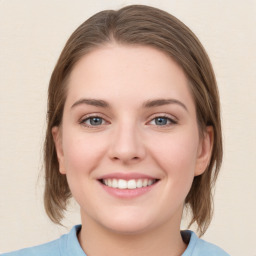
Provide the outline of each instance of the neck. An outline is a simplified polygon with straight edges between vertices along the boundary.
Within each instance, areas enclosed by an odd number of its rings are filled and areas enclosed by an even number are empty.
[[[177,222],[164,223],[162,226],[138,233],[129,234],[119,233],[101,226],[99,224],[92,221],[82,221],[82,228],[78,236],[79,241],[82,248],[88,256],[103,256],[101,255],[110,256],[126,256],[130,255],[137,256],[151,256],[156,255],[180,256],[186,250],[186,245],[182,239],[179,226],[172,224]]]

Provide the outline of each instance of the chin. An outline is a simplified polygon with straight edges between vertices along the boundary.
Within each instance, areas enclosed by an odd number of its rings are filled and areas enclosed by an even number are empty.
[[[105,228],[115,233],[127,235],[131,235],[143,233],[145,231],[149,230],[153,228],[153,224],[154,222],[152,218],[148,218],[144,215],[134,215],[130,214],[128,215],[122,214],[124,215],[117,214],[116,215],[112,215],[109,219],[110,220],[104,223],[105,224],[102,223]]]
[[[107,227],[111,232],[116,233],[120,235],[135,235],[140,234],[150,229],[149,225],[141,225],[141,222],[140,225],[132,224],[132,225],[128,223],[123,223],[119,225],[112,225]]]

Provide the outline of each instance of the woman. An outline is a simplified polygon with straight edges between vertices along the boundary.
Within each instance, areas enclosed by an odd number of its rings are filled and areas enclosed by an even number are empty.
[[[218,92],[213,70],[205,50],[196,37],[184,24],[166,12],[147,6],[136,5],[123,8],[118,11],[104,11],[96,14],[81,25],[71,36],[63,50],[52,74],[49,86],[48,103],[48,124],[45,143],[45,210],[53,222],[60,223],[70,197],[74,197],[80,206],[82,225],[75,226],[70,233],[52,242],[39,246],[14,252],[6,255],[111,255],[229,255],[218,247],[200,239],[191,231],[180,231],[182,213],[186,208],[191,210],[192,219],[190,224],[197,223],[199,237],[208,229],[212,215],[212,188],[217,178],[222,158],[222,142]]]

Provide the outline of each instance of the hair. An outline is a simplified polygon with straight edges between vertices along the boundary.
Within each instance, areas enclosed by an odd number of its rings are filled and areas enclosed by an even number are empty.
[[[69,200],[72,196],[65,175],[60,174],[58,160],[52,134],[52,127],[61,125],[64,106],[67,94],[68,78],[75,64],[86,54],[99,47],[113,42],[130,46],[135,45],[150,46],[163,52],[172,58],[183,70],[188,79],[191,92],[195,105],[200,136],[202,137],[207,126],[212,126],[214,133],[212,153],[208,166],[203,174],[195,177],[190,190],[185,200],[185,205],[191,212],[191,221],[189,225],[196,223],[198,232],[200,236],[206,231],[212,219],[213,207],[212,193],[220,168],[223,154],[220,112],[219,94],[213,69],[207,54],[200,42],[191,30],[178,19],[166,12],[153,7],[141,5],[131,5],[117,11],[108,10],[97,13],[80,25],[69,38],[61,54],[53,71],[49,84],[48,97],[47,127],[44,152],[45,174],[45,182],[44,203],[47,215],[54,222],[60,225]]]

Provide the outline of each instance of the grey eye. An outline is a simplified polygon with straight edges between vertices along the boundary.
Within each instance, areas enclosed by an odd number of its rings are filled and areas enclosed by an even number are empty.
[[[159,117],[152,119],[154,120],[156,125],[161,125],[159,126],[164,125],[165,125],[169,123],[170,123],[170,122],[169,118],[163,117]]]
[[[103,123],[103,119],[99,117],[89,117],[91,118],[87,118],[84,122],[85,123],[88,125],[95,126],[102,125]]]

